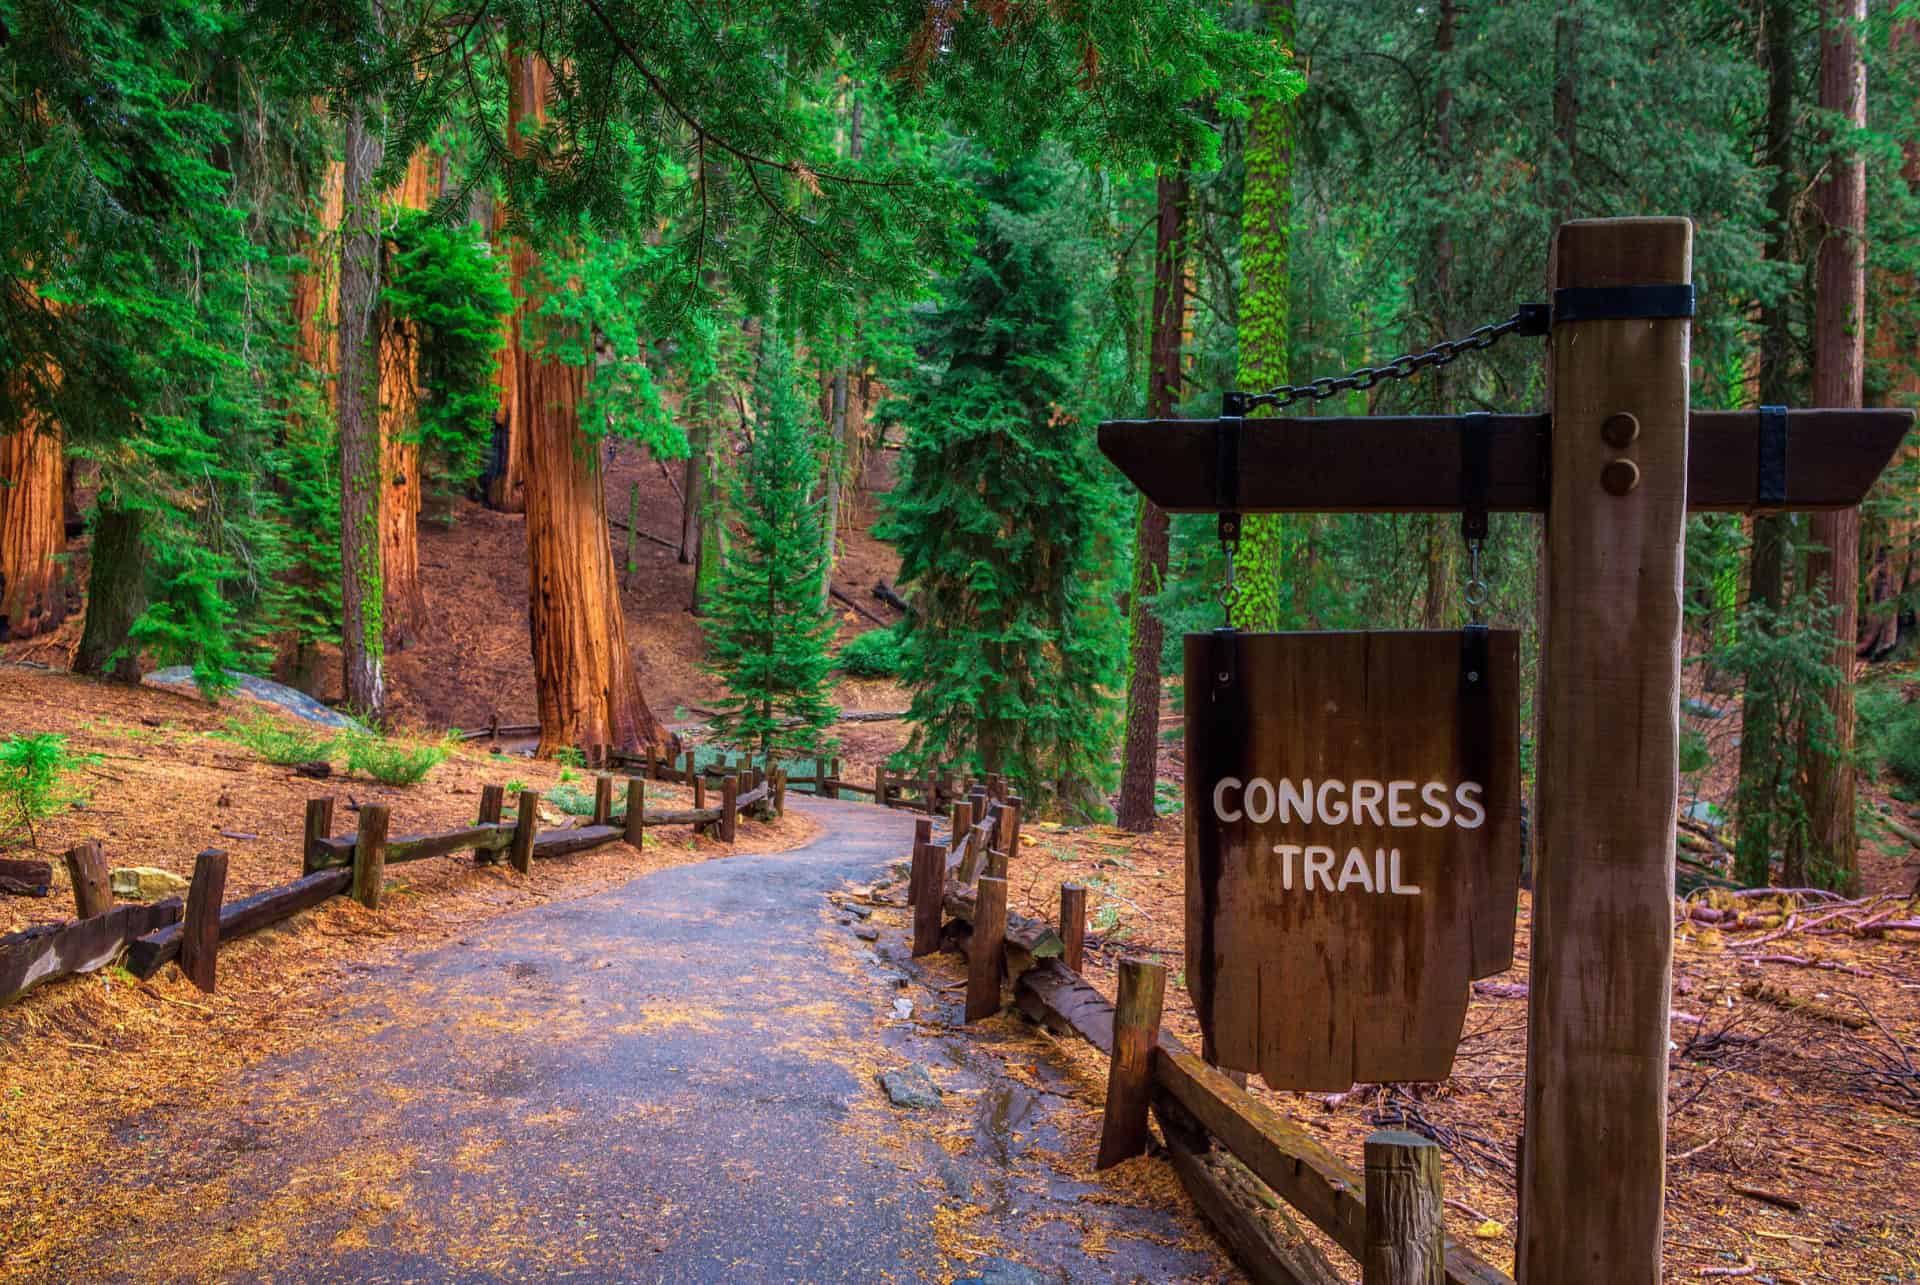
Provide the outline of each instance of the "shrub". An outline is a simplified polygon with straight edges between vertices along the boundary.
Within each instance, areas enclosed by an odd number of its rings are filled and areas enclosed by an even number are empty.
[[[1709,744],[1705,736],[1695,729],[1687,728],[1682,730],[1679,748],[1679,769],[1682,774],[1689,775],[1702,771],[1711,766],[1713,760]]]
[[[889,626],[859,635],[840,648],[837,657],[838,668],[850,675],[863,678],[891,678],[900,672],[900,637],[895,627]]]
[[[408,786],[417,783],[448,756],[448,750],[444,744],[419,744],[386,739],[370,733],[354,733],[345,738],[347,767],[350,772],[361,772],[389,786]]]
[[[1909,787],[1920,787],[1920,701],[1907,700],[1897,688],[1888,686],[1863,686],[1858,693],[1858,721],[1863,751],[1868,758],[1884,765],[1898,781]]]
[[[329,759],[334,752],[336,743],[333,737],[322,734],[317,728],[288,724],[263,711],[245,719],[228,720],[225,734],[241,743],[270,765],[289,765]]]
[[[595,804],[595,796],[573,785],[560,784],[543,796],[543,800],[566,813],[575,816],[592,816]]]
[[[65,737],[59,734],[14,735],[0,742],[0,838],[24,828],[30,844],[37,847],[36,822],[84,798],[84,791],[67,784],[66,777],[80,768],[99,761],[97,756],[69,754]]]

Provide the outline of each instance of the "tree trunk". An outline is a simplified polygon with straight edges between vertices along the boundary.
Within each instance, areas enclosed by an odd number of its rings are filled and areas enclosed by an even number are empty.
[[[48,421],[0,436],[0,640],[31,638],[55,628],[67,614],[59,557],[66,545],[62,435],[56,422]]]
[[[1768,675],[1763,672],[1746,677],[1737,795],[1736,878],[1752,887],[1770,883],[1772,854],[1780,838],[1773,824],[1780,786],[1781,712]],[[1784,262],[1790,254],[1790,223],[1796,186],[1791,149],[1794,123],[1793,0],[1770,0],[1766,7],[1764,52],[1768,85],[1764,160],[1775,172],[1769,201],[1771,221],[1764,252],[1767,261]],[[1785,551],[1789,519],[1783,515],[1756,515],[1752,522],[1748,588],[1748,605],[1778,612],[1785,599]],[[1787,404],[1791,385],[1792,340],[1789,311],[1783,299],[1762,307],[1758,386],[1763,404]]]
[[[822,607],[826,608],[830,599],[842,497],[842,474],[845,466],[847,442],[849,370],[843,362],[833,374],[830,385],[829,425],[830,433],[825,462],[825,498],[823,520],[825,552],[820,593]]]
[[[394,651],[403,650],[415,642],[426,621],[426,603],[420,580],[418,520],[421,505],[419,444],[417,434],[419,391],[419,338],[411,324],[395,321],[383,307],[380,311],[380,433],[382,458],[381,549],[385,643]],[[404,180],[392,195],[400,210],[425,210],[430,199],[428,155],[423,147],[412,154]]]
[[[379,360],[377,322],[381,244],[377,195],[369,183],[381,162],[384,146],[377,104],[356,101],[349,111],[344,134],[345,158],[338,317],[339,374],[337,400],[341,462],[342,591],[344,692],[347,705],[361,715],[378,722],[384,715],[382,528],[383,465],[379,411]]]
[[[1290,320],[1290,226],[1294,115],[1290,103],[1257,99],[1247,129],[1242,227],[1242,263],[1246,281],[1240,306],[1238,387],[1255,392],[1286,382]],[[1311,525],[1311,516],[1251,515],[1243,521],[1235,591],[1229,610],[1236,627],[1271,631],[1281,626],[1280,585],[1286,566],[1289,533]],[[1261,5],[1265,30],[1281,47],[1291,46],[1294,32],[1294,0],[1273,0]]]
[[[483,478],[484,500],[489,508],[503,512],[523,512],[525,508],[525,453],[524,430],[519,403],[514,361],[516,318],[511,313],[501,321],[501,345],[496,367],[496,382],[501,394],[495,419],[493,457]],[[496,256],[505,257],[511,253],[511,241],[502,227],[504,220],[493,216],[489,221]],[[511,283],[516,292],[521,285],[517,278]],[[516,295],[516,307],[522,300]]]
[[[120,509],[104,494],[96,504],[93,524],[86,613],[83,635],[72,666],[74,672],[136,684],[140,678],[138,659],[129,642],[130,629],[146,606],[146,550],[142,537],[143,518],[137,510]]]
[[[1439,187],[1446,189],[1452,161],[1452,114],[1454,99],[1450,58],[1456,45],[1457,7],[1453,0],[1442,0],[1438,7],[1434,49],[1437,88],[1434,101],[1434,132],[1430,159]],[[1459,522],[1449,515],[1432,515],[1426,519],[1425,580],[1420,627],[1430,630],[1445,629],[1450,612],[1451,586],[1454,578],[1453,553]],[[1429,335],[1452,336],[1453,330],[1452,271],[1455,255],[1447,213],[1438,210],[1429,234],[1430,298],[1427,308]],[[1451,408],[1446,368],[1434,368],[1430,385],[1435,413],[1447,413]]]
[[[584,394],[586,368],[548,358],[541,350],[536,329],[543,291],[536,251],[516,239],[511,260],[518,304],[512,360],[515,404],[525,411],[525,484],[531,633],[540,726],[539,754],[577,746],[599,763],[609,749],[670,752],[670,739],[646,706],[628,647],[607,521],[601,454],[580,428],[578,408]],[[522,155],[521,123],[544,120],[551,70],[542,58],[520,55],[512,59],[507,142]]]
[[[1136,501],[1137,518],[1133,580],[1129,597],[1130,669],[1122,781],[1116,807],[1118,825],[1133,832],[1151,831],[1156,819],[1156,790],[1164,626],[1154,604],[1167,572],[1169,549],[1168,514],[1143,496]],[[1157,212],[1147,410],[1149,418],[1171,418],[1177,399],[1186,308],[1184,260],[1188,187],[1184,174],[1161,174],[1157,184]]]
[[[1859,880],[1855,807],[1853,662],[1857,635],[1858,510],[1813,513],[1809,533],[1816,548],[1807,559],[1808,585],[1825,585],[1829,602],[1838,608],[1833,656],[1841,678],[1828,697],[1833,720],[1831,753],[1811,753],[1807,764],[1809,835],[1814,877],[1829,877],[1837,887],[1852,890]],[[1826,230],[1817,255],[1813,395],[1816,406],[1855,407],[1862,405],[1865,316],[1865,167],[1858,149],[1834,155],[1816,196]],[[1825,0],[1820,45],[1820,104],[1843,117],[1854,131],[1865,127],[1865,67],[1858,32],[1866,17],[1866,0]]]

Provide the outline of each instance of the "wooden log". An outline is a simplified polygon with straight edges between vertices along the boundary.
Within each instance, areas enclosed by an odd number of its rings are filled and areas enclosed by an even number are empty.
[[[672,825],[693,825],[698,831],[717,825],[722,815],[721,808],[681,809],[653,811],[646,814],[643,825],[648,828]]]
[[[971,826],[971,806],[964,800],[956,800],[952,807],[949,838],[950,855],[958,861],[965,857],[966,835]]]
[[[706,792],[704,775],[696,773],[692,778],[694,810],[698,811],[706,809]]]
[[[971,811],[970,825],[976,825],[985,819],[989,800],[984,787],[976,784],[972,789],[969,796],[969,804]]]
[[[308,798],[305,806],[303,852],[303,873],[311,873],[324,867],[319,863],[320,844],[332,834],[335,800],[331,795],[323,798]]]
[[[51,864],[45,861],[6,859],[0,859],[0,893],[23,896],[42,897],[49,895],[51,884]]]
[[[970,936],[969,967],[965,1006],[965,1020],[969,1023],[985,1019],[999,1012],[1002,1006],[1002,978],[1005,971],[1004,939],[1007,920],[1006,880],[983,876],[978,883],[977,902]]]
[[[1549,348],[1553,423],[1539,768],[1540,820],[1530,984],[1526,1099],[1527,1169],[1520,1177],[1528,1217],[1519,1229],[1518,1275],[1529,1281],[1650,1285],[1661,1280],[1678,737],[1688,459],[1689,321],[1585,320],[1556,327]],[[1559,227],[1553,257],[1555,289],[1691,281],[1691,224],[1685,219],[1574,220]],[[1635,416],[1640,430],[1627,449],[1608,446],[1601,425],[1621,412]],[[1638,484],[1615,495],[1601,481],[1624,455],[1637,467]]]
[[[1235,1261],[1256,1285],[1339,1285],[1342,1276],[1304,1234],[1272,1191],[1227,1152],[1213,1148],[1205,1133],[1161,1092],[1154,1103],[1172,1165],[1191,1199],[1227,1247]],[[1171,1118],[1176,1111],[1183,1120],[1184,1129]]]
[[[76,904],[76,918],[85,919],[105,913],[113,907],[114,901],[100,840],[90,839],[68,849],[63,857],[71,882]]]
[[[359,813],[359,828],[354,847],[352,865],[352,894],[355,900],[369,909],[377,910],[381,903],[387,854],[387,832],[390,819],[387,805],[375,803],[363,804]]]
[[[960,876],[963,883],[971,883],[986,870],[990,856],[990,836],[995,824],[990,817],[981,820],[969,829],[966,857],[963,862]]]
[[[643,848],[645,819],[644,794],[644,780],[636,777],[628,780],[623,836],[626,842],[637,849]]]
[[[509,846],[514,828],[511,824],[493,822],[451,831],[394,836],[387,839],[385,863],[391,865],[449,855],[468,849],[495,854]],[[353,864],[357,836],[337,836],[317,841],[310,862],[315,869],[345,868]]]
[[[1430,1139],[1405,1131],[1383,1130],[1370,1135],[1365,1142],[1365,1196],[1367,1212],[1365,1252],[1362,1257],[1363,1285],[1444,1285],[1444,1211],[1440,1146]]]
[[[1004,917],[1003,935],[1010,971],[1015,977],[1044,960],[1058,958],[1064,953],[1065,945],[1049,923],[1043,920],[1033,919],[1009,910]],[[950,880],[943,890],[942,907],[950,918],[971,924],[975,915],[978,895],[976,886],[968,886]]]
[[[222,943],[272,925],[351,889],[351,871],[332,868],[305,875],[299,879],[222,906],[219,916],[218,940]],[[179,956],[183,932],[181,924],[177,922],[137,937],[128,943],[126,968],[137,977],[145,979]]]
[[[1364,1252],[1366,1214],[1362,1174],[1333,1155],[1311,1132],[1285,1119],[1187,1050],[1177,1039],[1163,1031],[1154,1063],[1155,1084],[1189,1113],[1271,1189],[1357,1260]],[[1076,1034],[1102,1052],[1112,1051],[1114,1007],[1104,995],[1056,960],[1044,960],[1019,977],[1014,997],[1030,1016],[1057,1031]],[[1445,1277],[1449,1285],[1513,1285],[1512,1279],[1480,1258],[1470,1246],[1448,1240]]]
[[[170,898],[156,903],[119,905],[101,916],[59,924],[42,925],[0,938],[0,1004],[8,1003],[38,984],[77,973],[90,972],[110,964],[133,939],[178,920],[183,910],[180,898]]]
[[[589,850],[623,838],[625,833],[622,827],[608,826],[581,826],[565,829],[547,831],[538,835],[532,845],[532,854],[544,860]]]
[[[1002,821],[998,845],[1006,852],[1010,864],[1018,858],[1023,807],[1023,798],[1017,794],[1006,799],[1002,812]]]
[[[220,849],[208,848],[197,854],[182,921],[179,966],[183,974],[201,991],[212,994],[216,988],[216,966],[219,938],[219,923],[228,863],[227,855]]]
[[[514,870],[524,875],[530,874],[535,842],[538,831],[538,811],[541,793],[531,790],[523,790],[518,799],[516,822],[509,849],[509,861]]]
[[[483,786],[478,819],[479,826],[495,827],[500,824],[504,806],[504,786],[490,784]],[[478,864],[491,864],[496,858],[499,848],[479,844],[471,849],[473,860]]]
[[[737,810],[743,812],[752,807],[766,803],[769,799],[771,791],[770,784],[760,784],[736,797],[735,803]]]
[[[1060,931],[1063,942],[1062,963],[1076,974],[1082,971],[1086,921],[1086,889],[1079,884],[1065,883],[1060,888]]]
[[[876,766],[875,775],[874,797],[877,804],[881,806],[889,805],[888,780],[888,774],[885,764]]]
[[[996,848],[990,848],[987,855],[986,872],[990,876],[1004,879],[1008,877],[1008,859],[1007,854],[1004,850]]]
[[[1096,1169],[1105,1169],[1145,1153],[1148,1140],[1148,1112],[1152,1089],[1154,1056],[1159,1037],[1165,986],[1165,966],[1146,959],[1127,957],[1120,962],[1107,1093]]]
[[[921,957],[936,952],[939,947],[947,858],[946,847],[929,840],[916,846],[910,887],[914,918],[912,956]]]
[[[605,774],[598,774],[595,781],[595,795],[591,825],[602,826],[610,824],[612,815],[612,778]]]
[[[778,816],[784,816],[786,791],[788,783],[787,774],[785,768],[776,768],[773,779],[773,788],[772,803],[774,814]]]
[[[840,760],[837,756],[829,760],[828,770],[820,783],[820,791],[823,796],[830,799],[839,799],[838,783]]]
[[[736,842],[738,817],[738,778],[730,775],[722,779],[722,794],[721,817],[719,824],[721,841],[730,845]]]

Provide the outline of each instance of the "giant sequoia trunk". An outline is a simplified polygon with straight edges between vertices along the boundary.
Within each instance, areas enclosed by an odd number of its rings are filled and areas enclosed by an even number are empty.
[[[64,483],[62,436],[56,424],[49,422],[0,436],[0,640],[29,638],[57,627],[67,612],[59,558],[65,547]]]
[[[382,309],[380,325],[380,432],[382,457],[381,546],[384,639],[390,649],[402,651],[416,640],[426,621],[426,603],[420,580],[418,520],[421,505],[419,444],[417,434],[419,391],[419,338],[411,324],[397,321]],[[410,159],[405,178],[393,195],[399,209],[424,211],[430,198],[428,160],[425,149],[417,149]]]
[[[381,244],[377,195],[369,182],[382,161],[383,143],[378,122],[368,120],[368,107],[356,101],[346,122],[338,318],[338,414],[341,480],[342,595],[344,692],[348,706],[377,721],[384,712],[381,527],[383,461],[379,412],[379,346],[376,320]]]
[[[537,255],[530,246],[516,240],[511,261],[517,306],[511,362],[515,405],[524,412],[524,462],[531,632],[541,734],[537,752],[545,756],[567,747],[580,747],[598,762],[608,749],[667,749],[668,738],[646,705],[628,647],[608,529],[600,452],[580,429],[579,414],[587,370],[547,357],[539,345],[537,316],[544,293]],[[511,62],[508,143],[520,152],[522,122],[543,120],[552,74],[543,59],[521,56]]]
[[[1809,755],[1809,874],[1830,876],[1837,886],[1851,890],[1858,882],[1855,773],[1852,761],[1855,716],[1852,677],[1857,628],[1859,511],[1815,512],[1809,526],[1816,549],[1808,558],[1808,583],[1825,586],[1829,602],[1838,608],[1832,655],[1842,677],[1828,697],[1833,723],[1830,752]],[[1862,403],[1865,317],[1865,169],[1862,154],[1851,146],[1832,158],[1818,193],[1818,205],[1827,231],[1817,255],[1813,396],[1816,406],[1856,407]],[[1866,0],[1826,0],[1820,44],[1820,106],[1843,117],[1852,130],[1864,130],[1866,77],[1858,33],[1866,18]]]
[[[525,508],[525,448],[523,419],[518,404],[514,356],[517,327],[515,318],[510,314],[502,319],[500,352],[496,367],[496,381],[499,392],[499,401],[494,423],[492,456],[482,478],[484,501],[489,508],[503,512],[523,512]],[[492,221],[495,254],[504,256],[511,253],[511,242],[495,217]],[[520,289],[517,277],[513,288]]]
[[[1130,667],[1122,780],[1115,811],[1119,826],[1135,832],[1146,832],[1154,826],[1164,626],[1154,606],[1168,567],[1169,531],[1168,514],[1143,496],[1136,501],[1137,519],[1133,578],[1129,602],[1130,628]],[[1162,175],[1157,182],[1157,213],[1147,414],[1152,418],[1171,417],[1177,397],[1186,306],[1184,248],[1187,183],[1183,175]]]

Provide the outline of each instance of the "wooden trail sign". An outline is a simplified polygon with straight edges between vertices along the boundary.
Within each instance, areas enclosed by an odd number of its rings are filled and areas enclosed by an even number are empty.
[[[1187,980],[1202,1026],[1204,1055],[1221,1067],[1258,1072],[1276,1089],[1344,1091],[1357,1082],[1440,1080],[1448,1076],[1463,1024],[1470,980],[1506,970],[1512,962],[1520,850],[1517,633],[1484,631],[1188,635],[1186,640],[1187,742]]]
[[[1549,414],[1389,418],[1243,417],[1274,398],[1233,394],[1227,415],[1210,421],[1117,421],[1100,426],[1100,448],[1146,496],[1167,510],[1221,512],[1226,535],[1246,512],[1544,511],[1547,516],[1547,587],[1541,655],[1538,834],[1529,996],[1529,1043],[1517,1265],[1520,1285],[1659,1285],[1661,1270],[1685,516],[1688,510],[1763,511],[1849,508],[1859,504],[1914,422],[1907,409],[1692,411],[1689,402],[1692,225],[1684,218],[1573,220],[1557,229],[1550,263]],[[1260,996],[1280,1014],[1292,996]],[[1213,1019],[1223,1041],[1230,1015]]]

